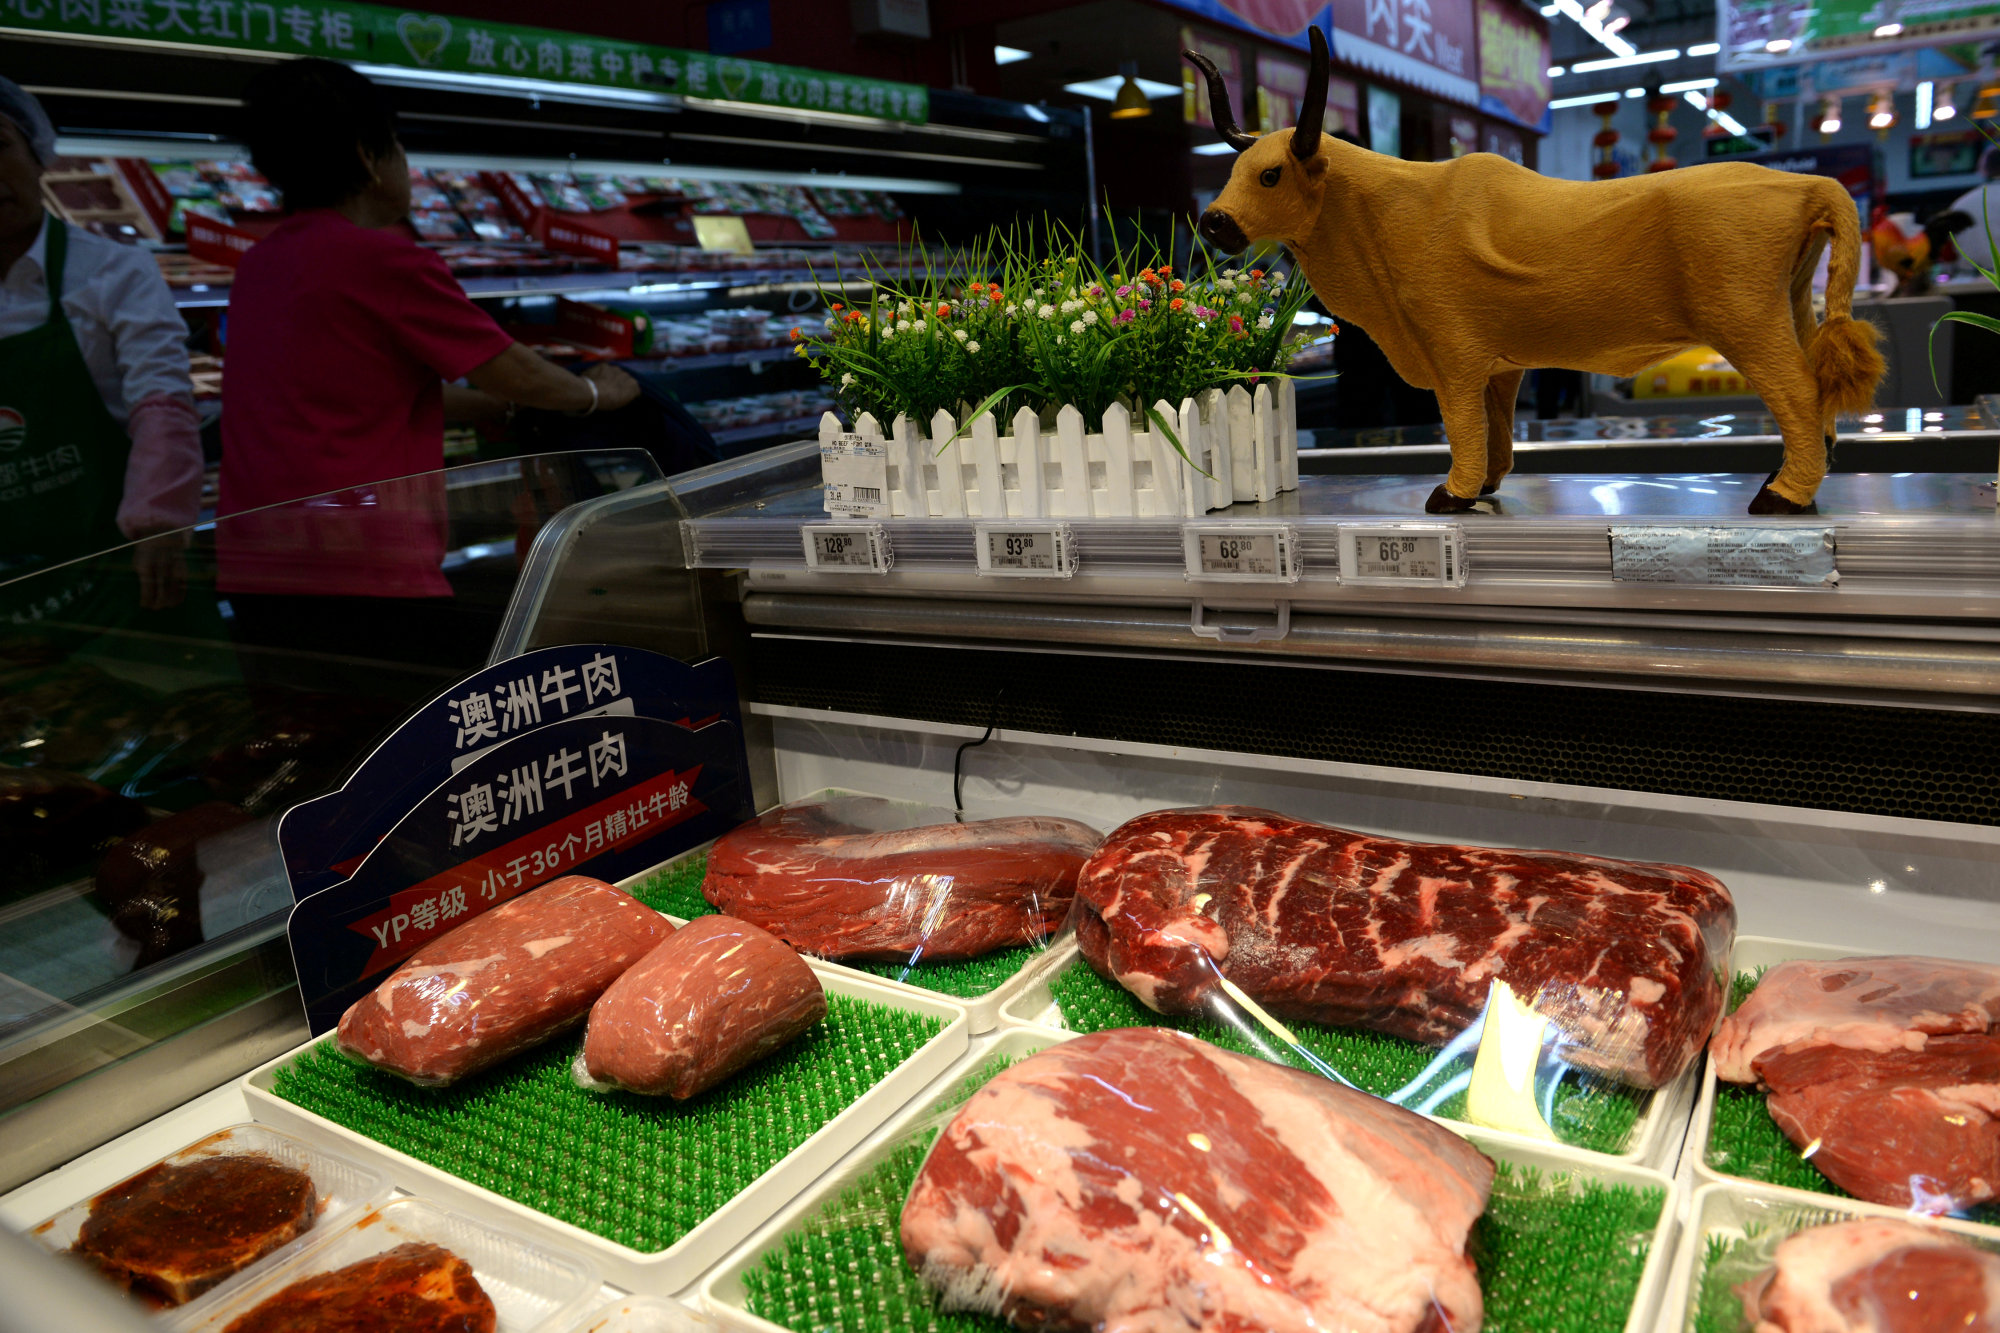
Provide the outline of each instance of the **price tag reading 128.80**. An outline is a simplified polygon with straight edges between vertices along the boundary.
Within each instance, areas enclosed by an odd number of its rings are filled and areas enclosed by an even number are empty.
[[[1189,524],[1184,530],[1187,575],[1190,579],[1267,582],[1296,582],[1301,573],[1296,531],[1288,524],[1222,524]]]
[[[886,573],[892,562],[888,539],[879,524],[816,524],[800,528],[807,568],[820,572]]]
[[[975,529],[975,546],[979,573],[983,575],[1040,578],[1068,578],[1076,571],[1077,561],[1068,524],[1024,524],[1010,523],[980,523]]]

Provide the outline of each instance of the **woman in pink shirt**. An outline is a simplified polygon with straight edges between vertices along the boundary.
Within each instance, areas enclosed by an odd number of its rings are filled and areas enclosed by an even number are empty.
[[[231,292],[225,357],[218,537],[221,588],[234,609],[238,641],[317,653],[458,665],[481,661],[487,644],[448,643],[450,587],[441,570],[446,538],[443,486],[434,475],[442,467],[445,418],[500,414],[513,405],[584,414],[621,407],[637,396],[637,382],[612,365],[574,376],[517,343],[465,294],[435,253],[417,244],[404,224],[410,201],[409,170],[393,111],[379,89],[345,64],[303,58],[272,67],[250,83],[244,125],[254,164],[282,194],[288,217],[242,257]]]

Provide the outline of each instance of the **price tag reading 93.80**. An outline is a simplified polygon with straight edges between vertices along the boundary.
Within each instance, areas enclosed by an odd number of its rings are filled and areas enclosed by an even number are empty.
[[[1465,576],[1461,529],[1456,524],[1410,524],[1377,526],[1343,526],[1340,530],[1341,579],[1344,583],[1445,586],[1463,586]]]
[[[1064,524],[981,523],[975,528],[975,548],[980,575],[1037,578],[1068,578],[1076,572],[1077,560],[1069,526]]]
[[[1210,524],[1189,524],[1184,530],[1187,575],[1190,579],[1267,582],[1295,582],[1301,575],[1297,533],[1289,524]]]
[[[879,524],[816,524],[800,528],[807,567],[818,572],[840,572],[886,574],[893,560],[887,537]]]

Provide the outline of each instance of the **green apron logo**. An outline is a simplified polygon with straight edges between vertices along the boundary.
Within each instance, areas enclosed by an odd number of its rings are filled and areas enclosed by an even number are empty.
[[[21,413],[11,408],[0,407],[0,453],[12,453],[26,442],[26,421]]]
[[[420,66],[433,66],[450,41],[452,26],[448,20],[439,16],[424,17],[406,13],[399,16],[396,23],[396,30],[410,54]]]

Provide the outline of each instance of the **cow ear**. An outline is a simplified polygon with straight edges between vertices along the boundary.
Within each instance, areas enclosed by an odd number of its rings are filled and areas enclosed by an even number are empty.
[[[1316,181],[1325,175],[1328,165],[1328,156],[1323,149],[1306,158],[1297,160],[1296,166],[1304,175],[1306,179]]]

